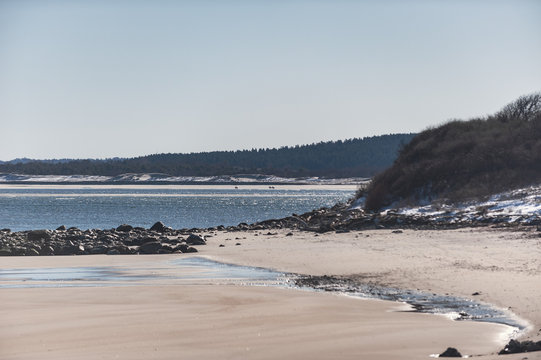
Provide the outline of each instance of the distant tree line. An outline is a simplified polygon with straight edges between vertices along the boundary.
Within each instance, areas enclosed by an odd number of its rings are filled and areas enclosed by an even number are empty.
[[[390,166],[397,156],[399,149],[409,142],[416,134],[393,134],[386,135],[335,141],[268,149],[259,149],[232,151],[222,151],[182,154],[158,154],[126,159],[92,160],[74,160],[58,162],[44,161],[29,161],[0,164],[0,172],[36,175],[98,175],[115,176],[127,173],[162,173],[174,176],[203,176],[249,174],[265,174],[289,177],[319,176],[324,177],[370,177]]]

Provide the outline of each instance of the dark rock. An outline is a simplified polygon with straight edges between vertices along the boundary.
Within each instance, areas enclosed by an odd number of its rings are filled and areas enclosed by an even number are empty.
[[[152,242],[159,242],[157,238],[151,237],[144,237],[139,239],[140,245],[141,245]]]
[[[12,254],[12,252],[10,248],[6,247],[2,247],[1,249],[0,247],[0,256],[11,256]]]
[[[219,247],[225,247],[225,245],[224,244],[220,244]]]
[[[58,250],[55,249],[55,254],[62,255],[81,255],[85,253],[85,247],[82,245],[68,245],[62,247]]]
[[[11,255],[18,256],[24,256],[26,251],[26,248],[21,246],[16,246],[11,248]]]
[[[291,232],[289,232],[285,235],[288,236],[293,236],[293,233]]]
[[[65,231],[66,229],[65,225],[63,225],[59,226],[56,230],[57,231]]]
[[[524,353],[526,352],[541,351],[541,341],[536,342],[530,341],[526,341],[520,342],[515,340],[511,340],[498,354],[500,355],[505,354]]]
[[[169,249],[165,248],[160,248],[157,253],[160,254],[169,254],[173,252]]]
[[[44,245],[46,246],[42,246],[40,251],[40,255],[46,255],[44,256],[50,255],[54,255],[54,248],[49,245]]]
[[[179,252],[186,253],[191,253],[198,252],[196,248],[188,246],[189,245],[184,244],[180,244],[180,245],[174,248],[173,251],[176,252],[181,251]]]
[[[159,221],[155,223],[150,229],[152,231],[160,232],[161,233],[165,232],[171,228],[166,227],[161,221]]]
[[[444,352],[439,355],[439,357],[462,357],[461,353],[455,348],[449,347]]]
[[[142,244],[139,248],[139,252],[143,254],[154,254],[158,253],[158,250],[160,250],[162,246],[160,242],[155,241],[153,242],[149,242]]]
[[[108,255],[120,255],[121,253],[118,249],[114,248],[110,249],[105,253]]]
[[[191,247],[187,247],[183,253],[195,253],[199,251],[195,248],[190,246]]]
[[[398,229],[393,231],[392,232],[392,233],[399,234],[403,233],[403,230]]]
[[[117,232],[129,232],[134,229],[133,228],[131,225],[125,224],[119,225],[116,229]]]
[[[89,248],[89,253],[92,254],[107,254],[109,250],[110,249],[106,246],[102,245],[98,245],[94,247],[90,249]]]
[[[193,234],[190,234],[186,240],[186,244],[191,245],[206,245],[206,241],[201,237],[197,235]]]
[[[242,244],[240,243],[235,243],[236,246],[240,246]]]
[[[34,231],[29,231],[27,234],[27,240],[30,241],[50,240],[51,240],[51,235],[48,230],[32,230]]]
[[[4,229],[0,229],[0,232],[11,233],[11,229],[7,228],[2,228]]]
[[[28,247],[25,252],[25,255],[28,256],[38,256],[40,255],[39,251],[34,248],[30,247]]]
[[[480,292],[475,292],[471,294],[473,295],[471,296],[477,296],[481,294]]]

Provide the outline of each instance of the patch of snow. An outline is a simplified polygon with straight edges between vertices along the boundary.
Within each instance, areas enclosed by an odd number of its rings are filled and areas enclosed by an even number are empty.
[[[541,185],[539,185],[505,192],[491,196],[488,200],[475,202],[464,202],[456,204],[452,204],[430,203],[432,204],[413,207],[405,207],[394,209],[386,209],[385,212],[391,211],[402,215],[430,217],[434,220],[441,221],[453,222],[474,220],[478,221],[482,221],[488,218],[500,219],[505,222],[512,223],[529,223],[539,219],[541,216]]]

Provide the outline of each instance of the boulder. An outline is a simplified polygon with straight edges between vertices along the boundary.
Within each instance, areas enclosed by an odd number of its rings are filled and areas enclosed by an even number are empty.
[[[27,234],[27,241],[32,241],[51,240],[51,235],[48,230],[32,230],[34,231],[29,231]]]
[[[119,225],[116,229],[117,232],[129,232],[134,229],[133,228],[131,225],[125,224]]]
[[[206,245],[206,241],[201,237],[197,235],[193,234],[190,234],[186,240],[186,244],[191,245]]]
[[[11,249],[7,247],[3,247],[1,248],[0,249],[0,256],[8,256],[12,255]]]
[[[155,241],[153,242],[149,242],[142,244],[139,248],[139,253],[146,254],[154,254],[158,253],[162,246],[160,242]]]
[[[25,255],[28,256],[39,256],[40,254],[37,250],[31,247],[30,247],[26,249]]]
[[[527,352],[537,351],[541,351],[541,341],[536,342],[530,341],[525,341],[521,342],[514,340],[510,340],[506,347],[498,353],[499,355],[506,354],[522,353]]]
[[[42,246],[40,251],[39,254],[42,255],[54,255],[54,250],[51,246],[47,245],[43,246]]]
[[[196,248],[189,246],[185,244],[181,244],[173,249],[174,252],[178,252],[179,251],[183,253],[194,253],[199,251]]]
[[[455,348],[449,347],[444,351],[444,352],[439,355],[439,357],[462,357],[461,353]]]
[[[152,231],[154,231],[162,233],[167,231],[171,229],[170,228],[165,226],[161,221],[157,221],[150,229]]]
[[[89,250],[90,254],[105,254],[108,252],[109,248],[103,245],[97,245]]]
[[[56,230],[57,231],[65,231],[66,229],[65,225],[63,225],[59,226]]]

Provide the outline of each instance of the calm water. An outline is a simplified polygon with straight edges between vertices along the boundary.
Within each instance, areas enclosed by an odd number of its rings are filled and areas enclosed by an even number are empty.
[[[99,228],[105,229],[112,228],[124,223],[148,228],[157,221],[161,221],[167,225],[176,228],[210,227],[221,225],[236,225],[242,222],[250,223],[273,218],[279,218],[296,213],[301,213],[347,200],[354,195],[355,186],[274,186],[276,187],[240,185],[236,188],[232,186],[100,186],[29,186],[1,185],[0,190],[0,228],[9,228],[13,231],[33,229],[54,229],[61,225],[69,227],[74,226],[82,229]]]

